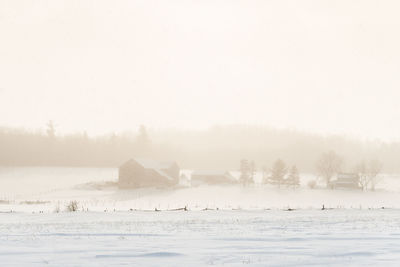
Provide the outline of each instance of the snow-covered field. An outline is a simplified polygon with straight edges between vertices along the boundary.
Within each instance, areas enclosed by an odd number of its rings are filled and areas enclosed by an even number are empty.
[[[0,214],[0,265],[5,266],[198,266],[215,265],[234,266],[247,264],[253,266],[297,266],[301,265],[332,266],[366,265],[385,266],[397,266],[400,259],[400,210],[311,210],[289,211],[270,210],[262,211],[226,211],[106,212],[54,213],[36,214],[22,213]]]
[[[288,188],[277,189],[273,186],[267,186],[258,184],[244,188],[240,185],[224,186],[210,186],[188,187],[182,186],[169,189],[156,189],[118,190],[116,184],[118,173],[117,169],[109,168],[48,168],[32,167],[28,168],[0,168],[0,211],[51,212],[59,208],[63,210],[72,199],[78,201],[81,209],[93,211],[113,210],[124,211],[135,209],[141,210],[168,209],[181,208],[186,206],[193,210],[208,208],[230,209],[283,209],[287,208],[306,209],[319,209],[324,205],[331,208],[360,208],[364,209],[385,207],[394,208],[400,208],[400,176],[385,176],[375,192],[365,192],[349,190],[329,190],[323,188],[312,190],[307,187],[307,182],[315,177],[308,175],[301,175],[301,187],[295,190]],[[256,178],[260,180],[260,173]]]
[[[398,177],[386,176],[376,192],[316,189],[312,190],[305,187],[306,181],[314,177],[304,176],[302,187],[298,190],[284,189],[258,185],[245,188],[237,185],[224,187],[215,186],[181,187],[166,190],[158,189],[118,190],[115,185],[117,169],[67,168],[0,168],[0,266],[193,266],[216,265],[230,266],[247,264],[255,266],[326,265],[346,266],[359,265],[397,266],[400,259],[400,194]],[[79,212],[65,212],[65,207],[72,199],[78,201]],[[189,211],[172,211],[186,206]],[[321,210],[322,205],[329,209]]]

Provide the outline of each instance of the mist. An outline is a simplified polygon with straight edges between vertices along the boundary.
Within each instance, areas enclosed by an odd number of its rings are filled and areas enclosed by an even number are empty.
[[[328,188],[333,174],[357,174],[364,178],[371,174],[371,166],[379,167],[379,175],[397,174],[400,170],[398,159],[400,155],[398,93],[400,81],[398,77],[400,37],[392,33],[399,30],[400,20],[396,12],[398,2],[356,1],[241,1],[120,1],[112,5],[107,1],[25,1],[4,1],[0,2],[0,74],[0,165],[8,168],[31,167],[77,167],[118,169],[131,159],[148,159],[142,166],[174,161],[181,172],[206,170],[238,172],[251,167],[251,173],[259,172],[265,181],[278,168],[325,179]],[[321,163],[329,159],[336,169],[328,174],[321,173]],[[147,172],[162,174],[168,179],[172,177],[157,168],[147,168]],[[114,183],[117,177],[109,177]]]
[[[143,124],[151,128],[207,129],[213,125],[244,124],[293,129],[312,133],[350,135],[360,139],[398,141],[400,112],[397,106],[400,82],[398,78],[400,38],[397,34],[400,20],[396,11],[400,5],[395,1],[334,1],[308,1],[119,1],[110,7],[109,1],[1,1],[0,6],[0,74],[0,125],[13,128],[26,128],[31,131],[41,128],[50,120],[57,122],[59,132],[65,134],[85,131],[90,135],[103,135],[111,132],[122,133]]]
[[[0,262],[6,266],[50,265],[55,266],[201,266],[210,265],[295,266],[302,265],[335,266],[398,265],[400,190],[400,77],[400,2],[392,0],[131,0],[0,0]]]

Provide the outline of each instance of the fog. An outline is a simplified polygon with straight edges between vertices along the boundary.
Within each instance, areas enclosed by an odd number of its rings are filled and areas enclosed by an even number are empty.
[[[400,21],[399,0],[17,0],[0,0],[0,264],[6,266],[200,266],[213,265],[236,266],[246,264],[253,266],[398,266],[400,206]]]
[[[338,167],[330,172],[336,175],[342,172],[357,174],[367,179],[399,173],[400,143],[399,76],[400,48],[400,19],[397,13],[400,5],[397,1],[256,1],[117,1],[0,1],[0,165],[7,171],[27,167],[63,167],[110,168],[112,174],[128,159],[145,158],[157,161],[175,161],[190,182],[190,172],[194,170],[211,170],[232,171],[239,180],[246,168],[260,176],[258,191],[280,165],[285,172],[291,169],[320,183],[315,187],[326,190],[333,175],[323,173],[320,163],[331,156]],[[299,181],[302,195],[315,188]],[[272,181],[269,185],[277,195],[281,188]],[[164,170],[149,168],[154,172],[172,178]],[[57,175],[64,182],[75,180],[69,176]],[[390,186],[374,187],[365,190],[388,190]],[[112,175],[107,182],[117,183],[118,177]],[[237,184],[232,195],[236,196],[241,185]]]
[[[400,56],[399,18],[397,12],[400,4],[396,1],[222,1],[119,1],[112,4],[108,1],[0,1],[0,125],[13,128],[42,129],[50,118],[57,123],[59,133],[66,134],[86,131],[90,136],[135,131],[140,124],[156,129],[173,128],[206,130],[213,125],[241,124],[294,129],[311,133],[342,134],[364,139],[398,141],[400,112],[397,106],[400,82],[398,76]]]

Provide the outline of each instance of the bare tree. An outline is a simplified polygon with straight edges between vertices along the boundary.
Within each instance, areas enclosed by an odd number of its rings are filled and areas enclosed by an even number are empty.
[[[329,187],[332,177],[340,171],[343,164],[343,162],[342,158],[333,151],[329,151],[329,152],[322,154],[318,160],[317,159],[316,167],[318,175],[323,179],[326,184],[327,187]]]
[[[355,168],[355,172],[359,175],[360,180],[360,184],[362,188],[362,190],[367,190],[368,187],[370,182],[369,181],[367,166],[366,162],[364,161],[363,161],[358,164],[357,164]]]
[[[369,188],[373,191],[375,190],[376,186],[380,181],[379,177],[379,173],[381,172],[383,165],[381,161],[374,159],[376,160],[371,160],[367,163],[364,161],[360,162],[355,168],[360,178],[360,184],[363,190],[367,190]]]
[[[372,191],[374,191],[376,186],[380,181],[378,174],[381,172],[383,167],[383,163],[381,161],[374,159],[376,160],[371,160],[369,163],[369,177],[370,187]]]

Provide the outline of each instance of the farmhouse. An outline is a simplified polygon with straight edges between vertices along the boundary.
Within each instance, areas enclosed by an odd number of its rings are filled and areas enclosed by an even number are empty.
[[[228,171],[198,170],[199,171],[194,171],[191,175],[191,179],[192,185],[197,185],[202,183],[211,184],[222,184],[235,183],[237,180]]]
[[[337,175],[337,179],[332,182],[332,187],[336,189],[359,189],[361,188],[359,182],[360,182],[360,178],[358,174],[356,173],[340,173],[338,174]]]
[[[180,170],[178,165],[174,162],[162,162],[150,159],[135,158],[128,161],[119,167],[119,179],[118,184],[120,188],[128,188],[151,187],[163,187],[170,186],[178,184],[179,180],[179,176]]]

